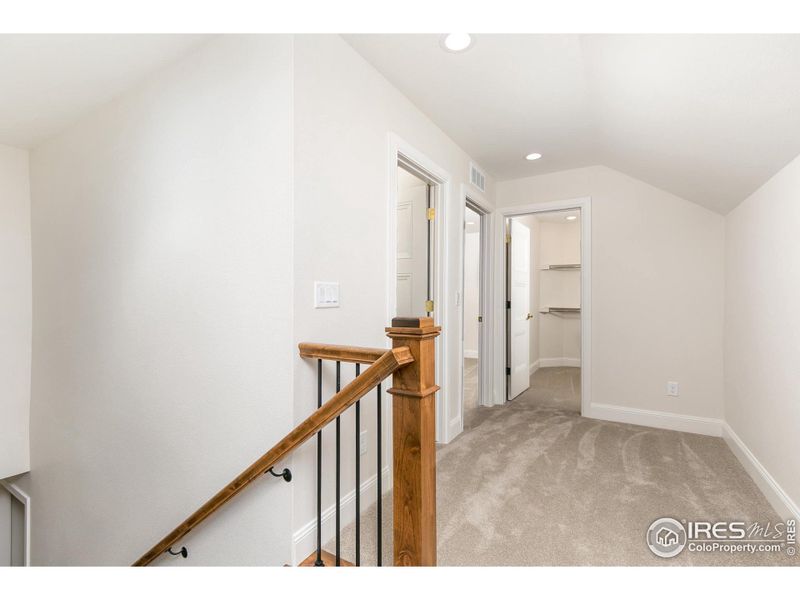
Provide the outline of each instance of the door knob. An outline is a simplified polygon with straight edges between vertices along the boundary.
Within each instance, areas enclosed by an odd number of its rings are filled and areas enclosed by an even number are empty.
[[[530,313],[528,313],[526,317],[526,320],[529,320],[533,318],[533,315]]]

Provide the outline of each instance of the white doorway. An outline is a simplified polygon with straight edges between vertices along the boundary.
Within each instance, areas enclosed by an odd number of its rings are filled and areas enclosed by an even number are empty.
[[[487,388],[485,363],[487,338],[485,313],[487,306],[487,250],[488,216],[482,207],[467,197],[464,209],[463,243],[462,252],[463,259],[462,286],[461,297],[463,301],[462,321],[462,372],[461,421],[463,430],[471,429],[479,420],[479,407],[486,405],[485,397]]]
[[[505,343],[504,385],[495,391],[507,401],[541,402],[583,414],[589,414],[590,396],[590,316],[591,304],[590,203],[588,199],[533,205],[502,210],[504,222],[501,226],[504,260],[505,286],[502,316],[502,333]]]
[[[29,497],[16,485],[0,480],[0,568],[11,566],[30,566],[30,551],[29,547],[30,529]]]
[[[435,212],[434,201],[436,190],[435,184],[417,172],[412,171],[409,167],[398,164],[397,169],[397,199],[396,300],[397,317],[431,316],[434,309],[433,291],[434,281],[434,272],[433,251],[436,238],[433,224]]]
[[[445,238],[446,212],[450,175],[422,153],[395,135],[389,134],[389,179],[387,223],[386,323],[396,316],[431,316],[438,325],[447,323],[447,303],[443,302],[444,274],[442,267],[445,249],[442,242]],[[408,206],[410,213],[406,217],[398,210],[401,199],[400,179],[407,175],[421,181],[426,194],[424,223],[420,221],[419,202],[415,215],[413,204]],[[457,397],[447,392],[451,386],[444,385],[436,392],[436,440],[443,443],[450,441],[447,416],[455,410],[448,403]],[[436,340],[436,382],[443,382],[446,378],[445,356],[449,337],[453,334],[447,329]],[[402,231],[408,231],[408,225],[399,225],[400,218],[409,218],[414,229],[404,243],[398,238]],[[383,423],[387,439],[391,439],[390,418]],[[424,255],[426,267],[418,263],[414,257]],[[421,251],[420,239],[425,241],[425,253]],[[411,313],[403,315],[401,308]],[[402,252],[407,258],[400,258]]]

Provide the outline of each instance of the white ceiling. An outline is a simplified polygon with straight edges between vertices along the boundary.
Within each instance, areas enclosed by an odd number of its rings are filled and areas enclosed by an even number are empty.
[[[0,38],[0,144],[29,148],[55,134],[86,113],[134,85],[148,74],[176,59],[208,37],[201,35],[92,35],[85,34],[54,35],[2,34]]]
[[[504,180],[597,164],[607,165],[723,214],[729,211],[800,152],[800,35],[475,35],[475,45],[463,54],[446,53],[440,47],[438,34],[370,34],[344,36],[347,41],[497,179]],[[543,158],[532,163],[522,158],[530,152],[542,152]]]

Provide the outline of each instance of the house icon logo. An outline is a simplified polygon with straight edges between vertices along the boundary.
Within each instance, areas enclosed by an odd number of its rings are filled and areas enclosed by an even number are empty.
[[[648,529],[646,539],[649,548],[655,555],[664,558],[670,558],[678,555],[685,547],[687,540],[687,535],[684,526],[678,521],[674,519],[665,517],[655,520]]]
[[[656,538],[657,542],[663,546],[672,546],[678,543],[678,534],[672,530],[666,527],[662,527],[656,534]]]

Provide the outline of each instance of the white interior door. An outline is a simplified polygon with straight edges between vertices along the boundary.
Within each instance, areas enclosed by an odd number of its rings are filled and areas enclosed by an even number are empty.
[[[429,185],[398,166],[397,240],[397,279],[396,316],[413,317],[427,315],[426,301],[430,299],[431,280],[430,257],[430,223],[427,217]]]
[[[509,335],[510,366],[509,399],[514,398],[530,387],[530,320],[532,316],[530,312],[531,285],[530,244],[530,231],[528,227],[520,223],[515,219],[511,219],[511,237],[509,259],[510,288]]]

